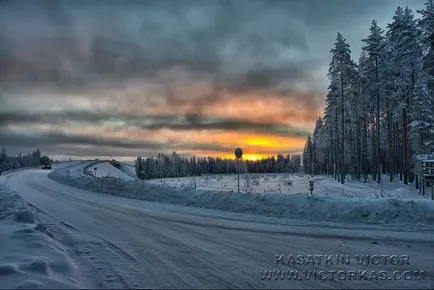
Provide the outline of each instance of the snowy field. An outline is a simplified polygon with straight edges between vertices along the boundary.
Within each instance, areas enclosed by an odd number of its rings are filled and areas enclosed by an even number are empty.
[[[370,180],[366,183],[354,181],[348,181],[343,185],[329,176],[315,176],[295,174],[240,174],[240,192],[247,193],[262,194],[305,195],[310,194],[308,188],[309,180],[314,180],[314,188],[313,195],[317,196],[355,198],[377,198],[381,197],[381,185]],[[196,188],[202,190],[215,191],[219,190],[229,192],[237,192],[238,177],[235,173],[234,175],[206,175],[197,177],[170,178],[150,180],[152,184],[162,184],[179,188],[186,187]],[[383,176],[383,197],[406,199],[430,199],[432,195],[428,194],[424,196],[419,195],[417,190],[413,184],[405,185],[399,180],[393,183],[389,181],[387,176]]]
[[[53,239],[53,234],[47,228],[45,224],[37,222],[29,209],[29,205],[16,193],[4,185],[0,184],[0,288],[75,288],[79,287],[77,270],[76,266],[68,256],[65,250],[58,242]]]
[[[313,195],[317,196],[332,197],[357,198],[377,198],[381,197],[381,185],[369,179],[367,183],[349,180],[343,185],[329,176],[315,176],[295,174],[279,174],[240,174],[240,192],[245,193],[262,194],[309,195],[308,184],[310,179],[315,181]],[[177,188],[195,188],[200,190],[209,191],[237,192],[237,174],[230,175],[205,175],[198,177],[167,178],[150,180],[146,182],[158,185],[165,185]],[[90,161],[74,161],[61,163],[56,166],[56,170],[63,174],[68,174],[74,177],[85,176],[83,170],[90,165],[89,170],[94,173],[93,169],[97,167],[96,174],[97,177],[113,177],[128,181],[135,179],[135,174],[134,167],[128,164],[122,163],[118,169],[109,163],[103,161],[93,165],[96,161],[92,160]],[[394,182],[390,182],[388,176],[383,176],[383,197],[403,199],[431,199],[431,195],[430,188],[428,188],[425,196],[419,195],[417,190],[413,184],[405,185],[398,179]]]

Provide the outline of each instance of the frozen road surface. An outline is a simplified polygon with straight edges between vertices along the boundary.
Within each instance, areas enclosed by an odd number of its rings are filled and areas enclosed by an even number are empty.
[[[81,287],[126,288],[388,288],[434,288],[434,225],[379,225],[316,223],[264,217],[142,201],[95,193],[56,183],[47,177],[48,172],[41,170],[26,170],[2,176],[0,181],[9,186],[30,203],[37,219],[43,221],[77,266]]]

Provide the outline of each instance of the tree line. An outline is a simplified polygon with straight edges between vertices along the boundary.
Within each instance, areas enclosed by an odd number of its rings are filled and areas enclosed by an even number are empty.
[[[49,157],[41,154],[41,150],[37,149],[24,155],[21,154],[21,153],[15,156],[9,155],[7,153],[6,147],[3,146],[0,152],[0,174],[6,171],[21,168],[38,166],[47,163],[51,161]]]
[[[204,174],[230,174],[237,173],[237,165],[240,173],[290,173],[299,172],[301,161],[301,155],[290,155],[284,156],[280,154],[276,157],[271,157],[254,161],[246,160],[242,160],[238,163],[232,159],[224,159],[217,157],[196,158],[195,156],[191,157],[183,157],[175,152],[169,155],[160,153],[156,157],[150,158],[137,157],[135,164],[135,169],[137,177],[141,179],[168,178],[178,177],[197,176]]]
[[[304,170],[308,173],[333,175],[343,184],[347,175],[366,182],[369,176],[380,183],[382,174],[388,174],[391,182],[398,177],[406,184],[415,181],[418,188],[417,163],[418,157],[434,153],[434,0],[428,0],[422,10],[417,11],[421,17],[416,20],[411,9],[398,7],[391,22],[385,31],[377,25],[376,20],[372,21],[368,38],[361,40],[364,44],[361,55],[357,62],[352,60],[350,46],[339,32],[331,52],[332,57],[328,73],[330,83],[326,97],[326,105],[323,118],[318,118],[312,137],[308,136],[303,153]]]

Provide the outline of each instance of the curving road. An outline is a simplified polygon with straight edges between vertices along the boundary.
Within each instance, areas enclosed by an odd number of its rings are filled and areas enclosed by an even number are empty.
[[[434,288],[434,231],[432,227],[420,227],[351,225],[286,220],[141,201],[90,192],[57,183],[47,177],[48,172],[41,170],[26,170],[2,176],[0,181],[21,194],[33,207],[38,219],[46,223],[57,239],[68,251],[70,256],[78,266],[83,287],[126,288],[418,288]],[[276,255],[339,255],[350,255],[350,264],[332,265],[317,261],[312,265],[277,265]],[[408,255],[410,265],[358,265],[355,255]],[[425,271],[424,281],[407,280],[398,276],[391,279],[377,280],[372,276],[354,277],[347,273],[360,271],[387,271],[390,276],[396,271]],[[298,272],[282,272],[286,275],[297,275],[296,279],[285,276],[284,280],[262,279],[261,271],[272,269]],[[324,276],[314,278],[313,272],[341,270],[346,276],[337,277],[328,272],[327,280],[322,280]]]

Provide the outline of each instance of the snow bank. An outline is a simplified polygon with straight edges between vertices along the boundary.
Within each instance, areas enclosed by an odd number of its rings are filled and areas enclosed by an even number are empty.
[[[91,167],[87,169],[91,171],[94,173],[94,168],[97,168],[96,173],[96,177],[100,178],[101,177],[111,177],[120,178],[126,180],[130,180],[134,178],[126,174],[119,169],[112,165],[108,162],[101,162],[91,166]]]
[[[136,178],[137,176],[136,177],[135,167],[131,165],[127,164],[121,163],[118,169],[127,175],[131,177]]]
[[[0,184],[0,266],[1,288],[74,288],[81,287],[78,281],[78,271],[76,266],[66,254],[64,249],[56,241],[52,239],[53,235],[49,230],[45,224],[39,223],[35,225],[35,219],[32,213],[29,209],[29,205],[16,193],[12,191],[9,187]]]
[[[3,171],[5,172],[0,173],[0,176],[3,176],[17,172],[29,169],[32,169],[39,168],[39,165],[38,167],[32,166],[34,167],[23,167],[11,170]]]
[[[404,222],[415,223],[434,223],[434,202],[427,200],[404,200],[393,198],[343,198],[319,196],[235,193],[216,191],[195,190],[188,187],[177,188],[135,180],[127,181],[110,177],[96,178],[84,177],[73,177],[52,172],[49,177],[56,181],[83,189],[119,196],[138,199],[214,209],[243,213],[249,213],[268,216],[292,218],[300,218],[319,221],[328,221],[378,223],[400,223]]]

